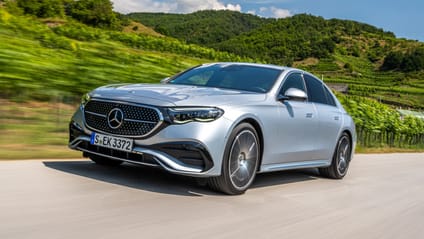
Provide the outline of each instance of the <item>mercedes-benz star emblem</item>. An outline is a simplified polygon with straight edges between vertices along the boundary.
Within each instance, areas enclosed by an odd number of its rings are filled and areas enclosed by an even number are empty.
[[[109,113],[107,119],[109,127],[113,129],[117,129],[118,128],[123,124],[124,120],[124,114],[122,110],[118,108],[113,108]]]

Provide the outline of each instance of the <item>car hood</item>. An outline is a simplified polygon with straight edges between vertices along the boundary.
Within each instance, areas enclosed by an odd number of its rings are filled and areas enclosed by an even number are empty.
[[[257,102],[265,100],[266,96],[265,94],[255,93],[243,91],[216,88],[182,85],[160,84],[128,84],[124,85],[111,85],[98,88],[89,94],[94,98],[98,98],[137,103],[159,106],[218,106],[231,104],[232,105],[241,105],[252,102]]]

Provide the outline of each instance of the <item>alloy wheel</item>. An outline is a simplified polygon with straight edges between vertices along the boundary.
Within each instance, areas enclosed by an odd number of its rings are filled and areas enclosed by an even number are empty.
[[[236,189],[242,190],[249,186],[254,177],[255,172],[257,167],[257,163],[259,158],[259,154],[258,143],[255,134],[249,130],[243,130],[236,136],[232,144],[229,157],[229,166],[228,168],[231,182]]]

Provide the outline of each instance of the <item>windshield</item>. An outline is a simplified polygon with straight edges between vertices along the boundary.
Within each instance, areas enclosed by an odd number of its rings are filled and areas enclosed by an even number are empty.
[[[212,87],[240,90],[261,93],[267,92],[271,89],[279,75],[281,74],[281,70],[264,67],[248,65],[226,64],[216,64],[212,65],[205,65],[193,68],[187,71],[173,77],[167,84],[179,84]]]

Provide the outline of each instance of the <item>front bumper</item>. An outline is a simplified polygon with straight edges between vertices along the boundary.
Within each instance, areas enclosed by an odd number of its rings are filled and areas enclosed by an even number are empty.
[[[153,135],[147,138],[141,139],[134,139],[134,146],[132,152],[126,152],[102,147],[90,144],[90,136],[93,131],[85,126],[84,121],[84,116],[80,107],[74,115],[69,126],[69,147],[72,149],[82,151],[84,156],[88,157],[95,155],[123,161],[136,164],[158,167],[172,173],[190,176],[201,177],[205,177],[216,176],[220,174],[221,164],[228,130],[231,126],[230,121],[222,117],[216,121],[205,123],[194,122],[181,125],[169,125]]]
[[[70,126],[70,138],[69,147],[78,150],[83,151],[85,156],[96,155],[128,162],[137,164],[141,164],[151,166],[158,166],[174,173],[182,173],[193,174],[204,173],[213,167],[213,163],[211,158],[205,147],[199,143],[187,141],[185,142],[179,142],[163,143],[147,146],[138,146],[134,147],[132,152],[126,152],[107,148],[90,144],[90,136],[85,134],[77,128],[75,124],[71,123]]]

